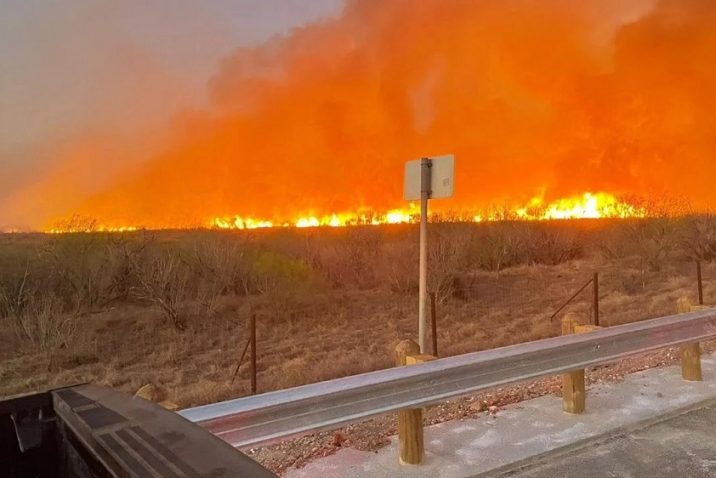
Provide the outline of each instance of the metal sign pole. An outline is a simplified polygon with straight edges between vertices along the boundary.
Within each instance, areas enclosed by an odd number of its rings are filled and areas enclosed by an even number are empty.
[[[419,258],[419,312],[418,341],[421,353],[426,353],[427,349],[427,240],[428,210],[428,201],[431,195],[431,176],[432,160],[428,158],[422,158],[421,163],[421,206],[420,229]]]
[[[418,341],[421,353],[428,353],[428,324],[427,263],[428,259],[427,242],[428,214],[428,200],[436,198],[445,198],[453,196],[454,174],[454,156],[450,154],[440,156],[426,157],[409,161],[405,164],[404,187],[404,198],[409,201],[420,201],[421,206],[420,221],[419,257],[419,297],[418,320]]]

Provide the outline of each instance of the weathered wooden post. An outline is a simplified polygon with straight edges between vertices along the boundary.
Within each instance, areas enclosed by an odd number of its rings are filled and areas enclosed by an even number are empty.
[[[593,321],[594,325],[598,326],[600,325],[599,306],[599,274],[594,272],[593,281]]]
[[[689,381],[703,381],[700,356],[700,344],[697,342],[682,345],[680,350],[682,373],[682,379]],[[677,309],[678,313],[687,313],[695,309],[688,298],[683,297],[677,301]]]
[[[256,315],[252,313],[250,320],[250,331],[251,353],[250,360],[251,358],[251,394],[254,395],[257,393],[257,351],[256,328]]]
[[[423,417],[422,408],[416,409],[407,409],[398,411],[398,419],[399,459],[401,464],[420,464],[424,457],[423,422]],[[420,348],[418,344],[411,340],[403,340],[396,346],[395,353],[396,366],[402,366],[407,365],[408,356],[411,356],[420,354]]]
[[[432,340],[432,351],[434,356],[437,357],[438,355],[437,329],[436,304],[436,293],[432,292],[430,296],[431,304],[431,318]]]
[[[563,402],[563,410],[568,413],[575,414],[582,414],[585,410],[586,393],[585,388],[585,369],[581,369],[563,374],[563,386],[562,390]],[[576,317],[572,314],[567,314],[562,320],[562,335],[567,335],[575,333],[575,328],[577,325]]]
[[[703,292],[703,286],[702,273],[701,262],[697,260],[696,264],[697,268],[697,280],[698,302],[699,305],[704,305]]]
[[[399,459],[400,463],[414,465],[420,464],[424,458],[423,413],[422,407],[415,409],[407,409],[398,411],[398,430],[399,448],[400,452]],[[403,340],[396,346],[395,353],[396,366],[412,365],[436,359],[433,355],[420,354],[420,348],[418,344],[411,340]]]

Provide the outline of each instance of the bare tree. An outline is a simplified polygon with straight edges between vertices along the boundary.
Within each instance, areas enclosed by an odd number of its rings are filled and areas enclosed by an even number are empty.
[[[11,326],[20,342],[40,351],[47,357],[47,369],[51,368],[56,353],[63,348],[73,353],[78,333],[79,311],[75,309],[68,313],[64,311],[63,299],[57,296],[52,290],[32,289],[29,280],[29,262],[21,279],[14,286],[0,285],[0,311],[2,316],[10,320]]]
[[[105,272],[109,282],[107,286],[106,299],[102,305],[106,306],[110,303],[119,300],[125,301],[129,298],[136,279],[137,269],[142,267],[146,261],[149,247],[154,241],[154,236],[143,231],[138,238],[130,237],[124,234],[112,234],[108,236],[105,248]]]
[[[517,225],[510,223],[496,223],[482,225],[479,234],[472,234],[470,246],[470,261],[482,269],[499,273],[505,268],[521,263],[524,259],[524,234],[520,234]]]
[[[526,224],[524,228],[524,237],[521,243],[523,247],[524,259],[527,264],[536,264],[557,265],[576,258],[582,254],[582,245],[573,231],[566,231],[562,228],[552,224]]]
[[[439,302],[443,302],[453,294],[456,283],[455,279],[460,271],[466,267],[470,238],[465,228],[458,224],[443,224],[442,227],[436,227],[432,233],[430,239],[428,252],[429,256],[428,269],[428,286],[430,291],[436,294],[436,298]]]
[[[48,243],[41,248],[39,256],[43,266],[47,268],[46,279],[48,284],[64,302],[65,308],[73,308],[76,314],[85,313],[98,308],[103,301],[109,282],[106,272],[106,264],[105,257],[101,248],[99,238],[96,234],[79,233],[54,236]]]
[[[132,288],[132,293],[136,298],[150,302],[158,306],[164,317],[168,321],[178,330],[184,330],[184,323],[180,314],[180,306],[184,299],[188,280],[188,274],[178,254],[165,253],[151,261],[147,267],[142,267],[138,264],[132,264],[137,283]]]
[[[626,246],[639,260],[642,287],[646,287],[646,274],[650,271],[659,272],[673,253],[677,244],[677,230],[675,220],[666,216],[656,218],[642,219],[632,219],[625,223],[624,230]]]
[[[28,284],[29,270],[29,260],[26,264],[22,278],[12,285],[0,284],[0,317],[18,317],[27,306],[29,302]]]
[[[418,256],[418,244],[412,240],[404,240],[400,241],[393,241],[383,244],[381,248],[381,260],[375,264],[375,268],[378,280],[387,283],[392,291],[404,294],[417,292],[418,288],[418,264],[416,259]]]
[[[694,261],[711,262],[716,260],[716,215],[709,214],[707,215],[693,216],[687,219],[684,233],[681,241],[684,249],[688,257]]]
[[[232,238],[208,236],[194,243],[191,252],[191,259],[192,271],[196,278],[196,299],[208,313],[214,313],[217,301],[222,296],[231,293],[241,293],[248,296],[252,288],[250,276],[250,270],[251,266],[248,251],[244,244],[238,242]]]

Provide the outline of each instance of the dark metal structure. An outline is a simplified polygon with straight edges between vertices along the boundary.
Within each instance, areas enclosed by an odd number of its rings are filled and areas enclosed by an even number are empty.
[[[11,478],[75,478],[135,477],[170,478],[224,477],[267,478],[276,476],[223,441],[177,414],[148,401],[96,385],[80,385],[42,393],[22,396],[0,401],[0,476]]]

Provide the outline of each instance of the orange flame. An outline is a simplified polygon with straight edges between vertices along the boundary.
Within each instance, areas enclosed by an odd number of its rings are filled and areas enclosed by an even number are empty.
[[[441,221],[468,222],[491,222],[503,220],[537,221],[578,219],[637,218],[647,217],[648,213],[644,207],[634,205],[622,200],[611,194],[603,192],[593,193],[587,192],[580,196],[565,198],[546,203],[542,197],[534,197],[527,206],[508,208],[504,210],[474,214],[443,216],[439,213],[432,216]],[[238,215],[212,218],[203,227],[226,230],[249,230],[280,227],[310,228],[315,227],[346,227],[362,225],[382,225],[415,223],[419,221],[419,206],[415,203],[410,203],[408,207],[393,209],[383,213],[367,211],[334,213],[320,216],[314,215],[299,216],[291,220],[247,217]],[[88,232],[126,232],[137,231],[143,227],[135,225],[106,225],[74,217],[66,221],[62,221],[45,231],[49,233]]]
[[[622,218],[638,218],[648,215],[645,209],[620,200],[613,195],[604,192],[594,193],[587,192],[580,196],[561,199],[545,204],[543,198],[536,197],[531,200],[529,206],[513,208],[498,214],[494,213],[467,215],[465,220],[461,215],[452,219],[456,221],[471,222],[495,221],[510,219],[530,221],[547,220]],[[373,225],[413,223],[419,221],[419,208],[414,202],[407,209],[394,209],[382,214],[370,215],[350,212],[336,213],[319,217],[314,215],[299,217],[292,221],[277,222],[273,220],[252,218],[243,218],[239,216],[214,218],[210,223],[209,227],[223,229],[247,229],[268,228],[277,226],[302,228],[323,226],[340,227],[355,225]]]

